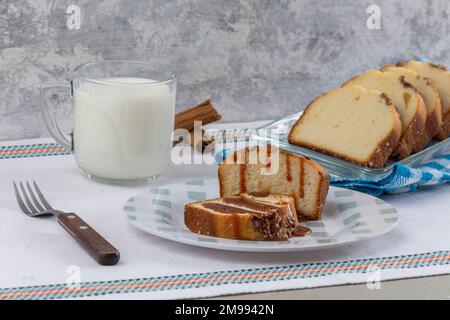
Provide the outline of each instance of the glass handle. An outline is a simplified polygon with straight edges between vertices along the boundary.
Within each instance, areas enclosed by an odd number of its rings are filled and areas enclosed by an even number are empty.
[[[49,101],[54,95],[71,93],[72,87],[71,83],[67,82],[53,82],[42,85],[40,90],[41,96],[41,109],[45,124],[51,135],[56,141],[66,149],[70,150],[72,146],[72,141],[62,132],[55,116],[51,114]]]

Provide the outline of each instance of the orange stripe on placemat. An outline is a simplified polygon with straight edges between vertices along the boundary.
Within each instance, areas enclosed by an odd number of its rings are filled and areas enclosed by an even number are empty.
[[[0,151],[1,156],[2,155],[13,154],[20,154],[39,153],[43,153],[59,151],[64,151],[64,148],[60,147],[56,148],[37,149],[19,150],[5,151]]]
[[[81,292],[96,290],[119,289],[142,288],[167,285],[189,284],[189,283],[233,279],[258,278],[262,277],[295,274],[300,274],[312,272],[317,272],[343,270],[347,270],[362,269],[371,266],[394,265],[399,265],[418,262],[424,262],[438,260],[450,260],[450,255],[442,257],[434,257],[418,259],[413,259],[401,261],[390,261],[357,265],[353,266],[344,266],[321,268],[315,269],[297,270],[256,274],[251,274],[231,276],[221,276],[205,278],[190,279],[184,280],[164,281],[152,283],[138,284],[114,285],[101,285],[89,287],[57,289],[37,291],[23,292],[15,292],[0,294],[0,297],[29,296],[36,295]]]

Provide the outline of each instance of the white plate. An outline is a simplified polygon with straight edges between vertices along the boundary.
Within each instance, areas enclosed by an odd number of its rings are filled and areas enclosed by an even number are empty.
[[[218,238],[196,234],[189,231],[184,224],[184,205],[190,202],[218,197],[218,182],[215,178],[208,180],[193,180],[151,188],[129,199],[123,208],[129,222],[138,228],[156,236],[173,241],[196,246],[235,251],[262,252],[278,252],[312,250],[332,247],[363,240],[384,234],[393,229],[398,221],[398,214],[395,208],[380,199],[355,191],[335,187],[331,187],[327,199],[320,221],[310,221],[305,224],[313,231],[310,235],[303,237],[294,237],[287,241],[246,241]]]

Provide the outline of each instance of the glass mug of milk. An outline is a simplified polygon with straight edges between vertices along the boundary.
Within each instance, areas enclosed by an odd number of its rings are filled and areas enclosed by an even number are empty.
[[[46,126],[55,140],[67,149],[72,149],[78,166],[91,178],[102,181],[115,183],[148,181],[161,175],[169,163],[172,144],[172,133],[174,125],[176,90],[176,74],[161,69],[155,68],[145,63],[134,61],[113,60],[88,63],[78,66],[74,71],[73,81],[67,82],[56,82],[47,84],[41,87],[41,106]],[[63,134],[57,120],[49,110],[49,103],[53,95],[68,92],[72,93],[75,116],[74,131],[70,138]]]

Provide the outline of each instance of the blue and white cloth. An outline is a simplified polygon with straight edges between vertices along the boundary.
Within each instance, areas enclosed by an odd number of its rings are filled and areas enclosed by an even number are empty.
[[[331,176],[331,184],[335,186],[351,189],[363,192],[374,196],[378,196],[384,193],[389,193],[393,194],[414,191],[423,186],[440,185],[450,181],[450,153],[431,160],[423,165],[415,167],[410,167],[399,163],[395,164],[391,174],[379,180],[369,180],[349,178],[344,178]],[[219,165],[227,155],[233,152],[233,149],[222,149],[216,155],[216,161]]]
[[[332,177],[331,184],[335,186],[352,189],[367,193],[372,195],[377,196],[383,193],[399,193],[415,191],[422,186],[439,185],[450,181],[450,154],[433,159],[424,165],[412,168],[402,164],[396,164],[390,175],[377,181],[370,181],[358,179],[351,179]]]

